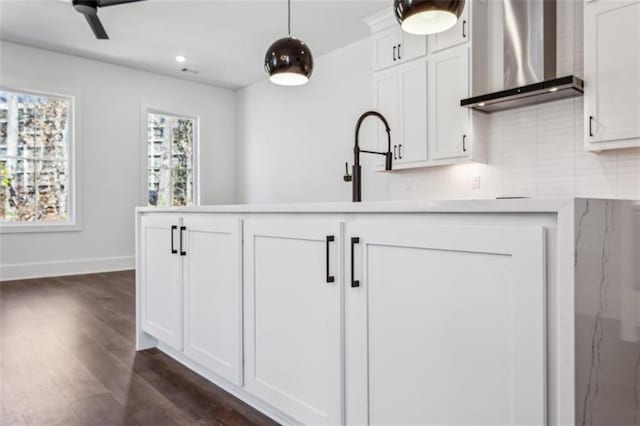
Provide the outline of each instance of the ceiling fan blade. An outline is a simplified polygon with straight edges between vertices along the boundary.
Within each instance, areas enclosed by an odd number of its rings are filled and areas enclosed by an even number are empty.
[[[112,6],[129,3],[144,1],[145,0],[96,0],[97,6],[100,7],[105,7]]]
[[[84,14],[85,17],[88,23],[95,35],[97,39],[109,39],[109,38],[97,14]]]

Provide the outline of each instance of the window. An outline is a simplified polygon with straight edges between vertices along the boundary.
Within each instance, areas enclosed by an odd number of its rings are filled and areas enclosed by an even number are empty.
[[[7,90],[0,90],[0,224],[4,229],[9,225],[17,227],[27,224],[69,224],[73,222],[73,203],[71,189],[71,171],[73,98]]]
[[[194,171],[197,128],[197,119],[160,113],[148,112],[147,117],[148,131],[147,135],[148,169],[148,205],[162,207],[189,206],[194,204],[195,193]]]

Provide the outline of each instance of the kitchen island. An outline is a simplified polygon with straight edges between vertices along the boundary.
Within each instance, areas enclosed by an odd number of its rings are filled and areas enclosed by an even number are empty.
[[[212,206],[167,209],[139,208],[136,212],[136,305],[137,349],[155,347],[284,424],[631,424],[638,420],[640,293],[640,202],[587,199],[512,199],[496,200]]]

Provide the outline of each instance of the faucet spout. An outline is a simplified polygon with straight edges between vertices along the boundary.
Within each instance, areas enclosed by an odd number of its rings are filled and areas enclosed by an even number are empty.
[[[385,170],[389,171],[392,170],[391,138],[391,131],[388,123],[383,115],[376,111],[368,111],[360,116],[356,124],[355,132],[354,157],[354,163],[352,169],[352,176],[350,180],[353,187],[352,202],[358,202],[362,201],[362,180],[360,160],[360,154],[363,153],[385,156]],[[371,116],[376,117],[383,122],[387,135],[388,148],[386,152],[370,151],[361,149],[359,143],[359,135],[361,126],[365,119]],[[346,177],[344,181],[348,181]]]

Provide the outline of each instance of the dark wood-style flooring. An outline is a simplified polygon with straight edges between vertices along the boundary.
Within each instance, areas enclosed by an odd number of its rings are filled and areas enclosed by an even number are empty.
[[[134,350],[134,272],[126,271],[110,273],[5,282],[0,283],[0,385],[1,409],[0,424],[5,425],[190,425],[252,425],[275,424],[271,420],[155,349],[139,352]]]

